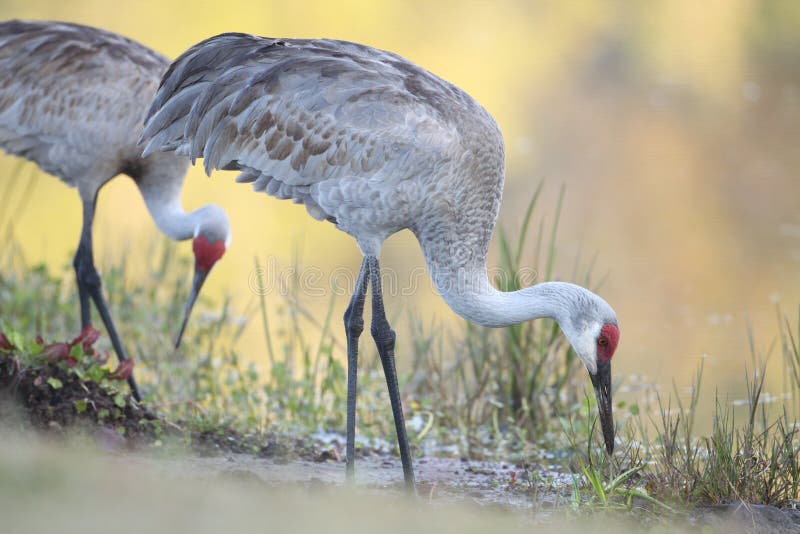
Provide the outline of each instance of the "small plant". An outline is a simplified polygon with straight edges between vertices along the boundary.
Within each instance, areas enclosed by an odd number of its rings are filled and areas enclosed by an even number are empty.
[[[15,331],[8,330],[0,334],[0,393],[4,402],[12,398],[25,409],[28,423],[37,428],[63,429],[87,422],[107,426],[119,434],[135,439],[152,437],[158,429],[151,424],[156,418],[145,410],[126,393],[127,386],[124,382],[133,372],[133,360],[126,360],[112,370],[107,364],[108,352],[96,350],[94,346],[99,338],[99,332],[89,326],[71,341],[46,342],[39,336],[30,341]]]
[[[90,324],[76,337],[71,342],[56,342],[46,343],[40,335],[32,341],[26,342],[21,334],[12,331],[8,334],[0,332],[0,357],[11,365],[33,369],[38,369],[50,364],[82,381],[94,382],[115,395],[122,395],[118,387],[119,381],[125,381],[133,373],[134,361],[129,359],[121,362],[113,372],[106,365],[109,358],[108,352],[98,352],[93,348],[100,335]],[[60,389],[63,385],[60,379],[52,376],[46,379],[53,389]]]
[[[587,496],[585,501],[582,497],[577,504],[584,506],[607,508],[614,508],[623,507],[631,509],[636,498],[669,511],[676,512],[673,508],[651,496],[645,488],[646,479],[638,474],[647,466],[642,464],[629,469],[609,480],[591,461],[587,465],[579,458],[584,485],[592,491],[587,495],[580,490],[580,485],[574,482],[573,497]]]

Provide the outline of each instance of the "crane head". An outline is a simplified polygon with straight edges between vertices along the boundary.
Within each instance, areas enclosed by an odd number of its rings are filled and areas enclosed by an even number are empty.
[[[179,347],[194,304],[209,273],[218,260],[223,256],[230,243],[230,225],[227,215],[223,209],[213,204],[209,204],[195,210],[190,215],[196,222],[194,231],[193,248],[195,259],[195,265],[193,283],[185,309],[184,316],[175,344],[175,349]]]
[[[611,383],[611,361],[618,345],[620,334],[616,316],[608,304],[592,293],[591,298],[582,302],[584,310],[568,319],[558,321],[578,357],[587,368],[595,392],[602,431],[607,452],[613,454],[615,434],[613,417]]]
[[[590,375],[595,392],[606,449],[609,454],[613,454],[614,444],[614,426],[612,410],[611,381],[611,361],[619,340],[619,330],[617,324],[607,323],[601,327],[600,332],[596,339],[596,372]]]
[[[193,283],[185,309],[184,316],[175,344],[176,349],[180,346],[181,340],[193,307],[201,289],[209,273],[218,260],[223,256],[226,250],[228,239],[217,239],[212,241],[205,234],[200,234],[195,237],[193,241],[193,250],[195,258],[195,265]]]

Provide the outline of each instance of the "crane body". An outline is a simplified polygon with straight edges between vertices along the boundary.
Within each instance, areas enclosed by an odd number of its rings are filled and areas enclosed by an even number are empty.
[[[417,236],[436,289],[455,312],[478,325],[500,327],[542,317],[555,318],[589,372],[596,392],[608,453],[613,449],[614,432],[611,411],[610,364],[619,336],[616,315],[604,300],[582,287],[561,282],[543,283],[508,294],[494,289],[487,274],[486,258],[501,200],[505,172],[503,135],[490,114],[464,91],[397,55],[359,44],[332,40],[275,39],[242,34],[222,34],[203,41],[183,53],[168,69],[148,114],[142,140],[145,155],[164,150],[203,160],[207,174],[216,169],[241,170],[237,181],[251,183],[255,191],[303,204],[313,218],[329,221],[355,238],[364,257],[352,297],[344,315],[348,357],[347,424],[347,477],[353,477],[358,340],[364,328],[363,308],[369,286],[373,297],[371,332],[383,364],[393,412],[406,485],[413,489],[414,478],[395,368],[395,335],[384,312],[378,257],[385,238],[406,228]]]

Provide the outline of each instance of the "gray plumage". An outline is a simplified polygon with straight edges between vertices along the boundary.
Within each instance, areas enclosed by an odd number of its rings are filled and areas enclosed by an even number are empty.
[[[123,172],[139,177],[153,161],[169,163],[176,173],[185,172],[186,164],[174,156],[143,160],[136,144],[143,115],[169,62],[166,58],[147,48],[121,36],[90,27],[61,23],[11,21],[0,24],[0,146],[8,152],[36,162],[44,171],[59,177],[70,185],[90,189],[78,182],[91,175],[93,181],[105,180]]]
[[[95,300],[120,358],[125,357],[101,296],[99,277],[94,267],[91,232],[97,194],[107,181],[119,174],[127,174],[135,181],[158,227],[171,238],[181,240],[203,235],[211,242],[230,238],[226,214],[217,206],[209,205],[187,214],[181,208],[180,195],[188,161],[180,156],[164,153],[143,157],[137,143],[145,113],[169,64],[165,57],[127,38],[95,28],[59,22],[8,21],[0,24],[0,147],[8,153],[33,161],[42,169],[78,189],[84,208],[84,224],[75,262],[81,300],[81,314],[83,326],[89,323],[88,295]]]
[[[355,237],[365,255],[377,255],[386,236],[408,228],[418,237],[437,288],[457,312],[482,325],[501,326],[516,319],[504,309],[487,310],[478,295],[497,296],[486,275],[486,255],[500,205],[504,176],[504,147],[501,132],[489,113],[465,92],[396,54],[349,42],[330,40],[277,39],[232,33],[215,36],[190,47],[168,68],[149,111],[141,141],[146,155],[167,149],[203,161],[208,174],[214,169],[241,170],[238,180],[275,197],[303,203],[314,218],[334,220],[339,228]],[[612,310],[602,299],[576,286],[541,287],[542,297],[567,312],[571,321],[580,324],[595,320],[617,323]]]
[[[407,484],[414,486],[407,448],[403,450],[404,434],[393,363],[394,335],[386,322],[376,274],[381,243],[392,233],[409,228],[419,240],[436,287],[451,308],[469,320],[486,326],[504,326],[543,316],[556,319],[593,376],[598,372],[597,344],[603,324],[616,325],[616,315],[607,303],[586,289],[567,283],[545,283],[507,294],[494,289],[485,271],[487,251],[500,204],[504,175],[504,148],[501,132],[489,113],[462,90],[395,54],[344,41],[263,38],[242,34],[224,34],[203,41],[183,53],[166,72],[148,115],[142,139],[146,155],[165,149],[203,160],[207,174],[214,169],[240,170],[239,182],[252,183],[254,190],[304,204],[313,218],[329,220],[356,238],[365,258],[345,320],[348,337],[348,369],[355,368],[354,346],[361,331],[360,321],[367,284],[373,287],[373,333],[387,374]],[[348,374],[348,472],[352,473],[352,421],[355,375]],[[610,415],[602,417],[607,439]],[[610,406],[610,394],[603,398],[603,406]]]
[[[252,182],[256,190],[305,204],[314,218],[335,220],[341,229],[355,236],[365,253],[376,252],[387,235],[407,227],[422,236],[438,232],[445,218],[460,228],[458,241],[473,240],[480,256],[489,240],[500,202],[503,176],[503,144],[499,129],[485,110],[464,92],[398,56],[353,43],[327,40],[266,39],[242,34],[224,34],[205,41],[185,52],[169,69],[149,113],[144,135],[146,155],[167,148],[195,159],[203,156],[206,169],[241,169],[239,181]],[[469,184],[464,182],[466,172],[481,179]]]

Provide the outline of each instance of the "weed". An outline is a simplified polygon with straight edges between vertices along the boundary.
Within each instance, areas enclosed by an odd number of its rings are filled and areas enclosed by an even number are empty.
[[[779,415],[770,419],[765,405],[761,403],[765,374],[764,364],[755,371],[746,375],[748,395],[746,416],[742,425],[737,425],[734,407],[716,397],[711,434],[705,437],[696,437],[692,432],[702,374],[702,365],[697,372],[691,400],[686,409],[678,402],[679,410],[660,409],[660,422],[655,442],[650,444],[654,465],[648,474],[650,487],[655,489],[664,498],[696,503],[715,503],[741,500],[752,503],[785,506],[793,505],[797,501],[800,484],[800,437],[795,423],[791,421],[785,406]]]

